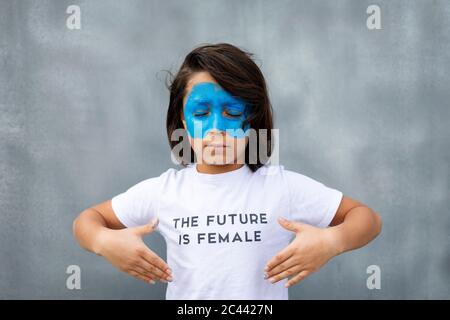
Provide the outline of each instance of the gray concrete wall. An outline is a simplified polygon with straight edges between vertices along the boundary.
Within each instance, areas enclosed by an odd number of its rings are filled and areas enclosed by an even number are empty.
[[[168,92],[164,85],[164,69],[176,71],[185,55],[199,43],[229,42],[254,53],[267,79],[275,113],[275,126],[280,129],[281,163],[289,169],[303,173],[365,203],[380,213],[384,221],[384,229],[378,239],[363,249],[337,257],[320,271],[290,290],[290,299],[393,298],[450,298],[449,140],[450,132],[450,1],[216,1],[2,1],[0,7],[0,298],[88,298],[164,298],[165,285],[149,286],[117,271],[103,259],[80,249],[72,236],[71,223],[81,210],[114,196],[141,180],[157,175],[172,166],[165,134],[165,114],[168,102]],[[77,264],[82,270],[82,290],[67,290],[66,285],[66,267]],[[72,3],[81,7],[81,30],[66,29],[66,7]],[[368,30],[366,8],[374,3],[381,7],[382,30]],[[366,267],[377,264],[381,269],[381,290],[368,290],[366,286]],[[160,235],[152,235],[145,241],[165,258],[165,243]]]

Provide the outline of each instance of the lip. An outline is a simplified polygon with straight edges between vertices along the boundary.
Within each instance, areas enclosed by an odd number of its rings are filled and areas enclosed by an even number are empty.
[[[230,146],[220,143],[211,143],[206,145],[209,147],[218,148],[225,148]]]

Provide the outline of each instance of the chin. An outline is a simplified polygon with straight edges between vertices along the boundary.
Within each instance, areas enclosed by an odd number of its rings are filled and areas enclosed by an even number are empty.
[[[205,156],[203,160],[205,164],[212,165],[218,165],[218,166],[222,165],[226,165],[235,163],[235,159],[233,158],[229,159],[225,159],[223,155],[218,155],[216,156]]]

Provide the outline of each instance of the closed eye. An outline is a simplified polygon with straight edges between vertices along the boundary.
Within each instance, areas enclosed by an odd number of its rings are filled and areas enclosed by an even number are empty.
[[[231,110],[226,110],[225,113],[227,116],[235,118],[233,117],[237,117],[236,118],[241,116],[242,114],[242,112]]]
[[[238,103],[227,103],[223,105],[224,110],[224,114],[228,117],[233,118],[238,118],[242,116],[244,111],[244,106]]]
[[[200,117],[205,116],[210,112],[208,111],[196,111],[198,112],[194,112],[194,116],[196,117]]]

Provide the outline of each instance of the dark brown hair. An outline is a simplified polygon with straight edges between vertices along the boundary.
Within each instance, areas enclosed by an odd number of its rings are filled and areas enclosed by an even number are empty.
[[[182,123],[183,101],[187,84],[194,72],[207,71],[225,91],[245,101],[250,108],[250,113],[243,125],[249,124],[257,132],[257,150],[256,163],[249,163],[248,144],[246,148],[245,161],[253,172],[265,164],[260,157],[259,129],[267,129],[267,134],[265,139],[263,153],[269,158],[272,151],[272,135],[271,131],[273,127],[272,110],[264,77],[261,71],[252,59],[253,54],[242,50],[228,43],[220,43],[218,44],[208,44],[197,47],[187,55],[178,72],[168,85],[170,92],[170,99],[167,114],[166,123],[167,133],[171,150],[180,142],[171,141],[172,132],[179,128],[184,128]],[[194,162],[194,153],[191,147],[191,154],[187,157],[190,159],[186,162],[186,156],[180,152],[180,156],[175,155],[184,167],[189,162]],[[184,141],[189,140],[184,137]]]

